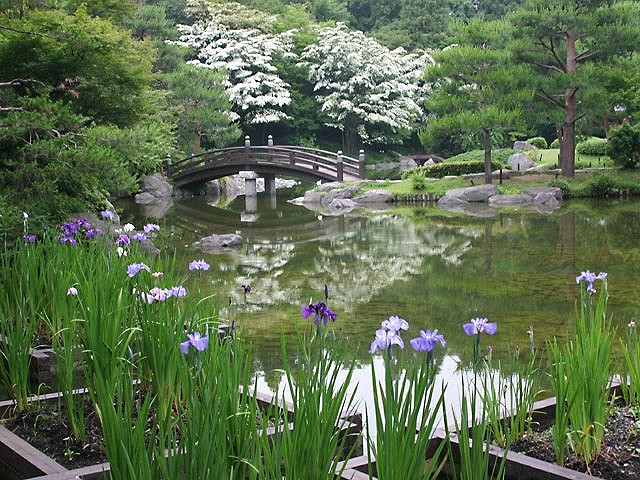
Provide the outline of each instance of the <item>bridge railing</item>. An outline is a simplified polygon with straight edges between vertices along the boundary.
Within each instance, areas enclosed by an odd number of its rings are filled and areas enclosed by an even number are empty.
[[[252,146],[247,136],[244,146],[224,148],[205,152],[182,159],[168,166],[168,175],[175,179],[189,174],[197,170],[218,166],[233,165],[241,166],[245,170],[251,170],[252,165],[282,165],[284,170],[301,169],[310,170],[322,178],[343,181],[345,175],[357,178],[365,178],[365,166],[364,153],[361,149],[358,159],[343,154],[339,151],[333,152],[307,147],[284,145],[273,145],[271,137],[267,146]]]

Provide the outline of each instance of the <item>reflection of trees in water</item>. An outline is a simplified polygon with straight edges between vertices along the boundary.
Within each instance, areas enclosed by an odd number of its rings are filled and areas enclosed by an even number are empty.
[[[443,263],[454,266],[460,263],[462,255],[471,247],[470,238],[478,233],[474,230],[432,225],[429,229],[414,224],[405,218],[386,216],[372,218],[367,222],[365,240],[359,235],[345,235],[317,248],[319,255],[315,258],[313,268],[308,280],[312,288],[320,291],[326,278],[330,278],[333,293],[333,301],[341,305],[346,309],[369,301],[380,293],[383,289],[397,281],[404,281],[423,271],[423,264],[425,257],[439,257]]]

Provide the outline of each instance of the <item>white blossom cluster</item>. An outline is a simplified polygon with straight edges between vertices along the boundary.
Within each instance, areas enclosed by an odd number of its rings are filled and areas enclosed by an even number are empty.
[[[291,34],[284,34],[276,36],[266,34],[254,29],[229,29],[214,19],[206,25],[196,24],[192,26],[179,25],[180,37],[174,44],[191,47],[196,50],[196,58],[188,63],[207,68],[227,70],[226,90],[234,107],[236,119],[241,117],[245,123],[254,124],[274,122],[287,118],[283,108],[290,104],[291,98],[289,90],[290,86],[278,76],[277,68],[273,64],[273,58],[276,53],[287,54],[291,47]]]
[[[426,88],[421,81],[425,65],[435,63],[428,53],[409,54],[402,49],[390,50],[359,31],[349,30],[343,23],[333,27],[323,28],[318,33],[318,42],[306,48],[302,55],[302,65],[309,66],[309,79],[313,82],[318,101],[330,119],[329,126],[345,130],[347,120],[357,125],[358,134],[363,141],[374,142],[388,141],[390,132],[395,135],[399,130],[412,128],[423,115],[422,104],[426,94]]]

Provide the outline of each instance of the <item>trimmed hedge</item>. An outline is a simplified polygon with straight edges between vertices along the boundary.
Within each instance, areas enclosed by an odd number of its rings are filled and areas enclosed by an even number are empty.
[[[484,173],[484,161],[451,161],[449,160],[439,164],[428,166],[421,166],[406,170],[403,174],[403,178],[418,177],[442,178],[446,176],[457,176],[467,174]],[[504,167],[500,163],[492,161],[491,166],[492,171]]]
[[[538,149],[546,149],[548,148],[548,144],[545,138],[543,137],[533,137],[526,140],[526,141]]]
[[[601,138],[593,137],[581,142],[576,145],[576,152],[580,154],[588,155],[593,156],[606,156],[608,152],[607,153],[608,145],[607,140]]]
[[[550,148],[559,148],[559,141],[556,137],[551,143],[549,147]]]
[[[455,162],[484,161],[484,150],[474,150],[466,152],[454,156],[447,159],[446,162]],[[511,148],[502,148],[498,149],[492,149],[492,162],[498,162],[506,166],[509,157],[515,153],[522,153],[522,150],[515,150]]]

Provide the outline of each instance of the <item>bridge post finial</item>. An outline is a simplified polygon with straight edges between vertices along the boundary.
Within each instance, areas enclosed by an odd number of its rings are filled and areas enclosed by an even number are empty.
[[[342,182],[344,178],[343,173],[343,153],[340,149],[337,153],[336,163],[336,167],[337,181]]]
[[[365,177],[365,154],[363,149],[360,149],[359,152],[358,162],[359,170],[359,177],[362,179],[366,178]]]
[[[273,137],[272,135],[268,135],[267,145],[271,147],[272,146],[274,145]]]
[[[245,137],[245,147],[249,147],[251,146],[250,137],[251,136],[247,135]]]

